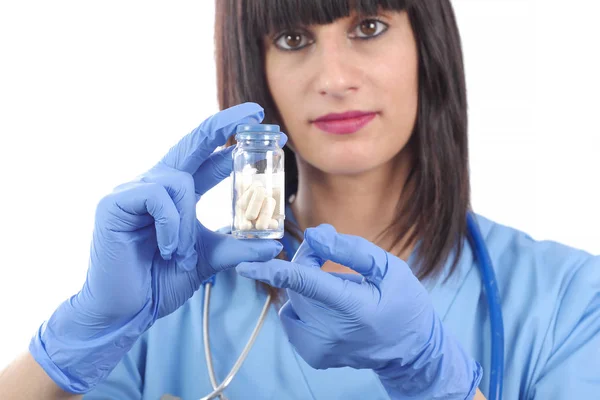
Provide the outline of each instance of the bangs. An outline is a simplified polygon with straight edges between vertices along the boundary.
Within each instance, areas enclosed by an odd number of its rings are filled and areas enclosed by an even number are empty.
[[[393,10],[398,11],[406,9],[409,0],[241,0],[242,14],[248,33],[261,37],[267,34],[299,26],[318,24],[328,24],[340,18],[347,17],[354,11],[361,15],[371,16],[376,15],[379,10]]]

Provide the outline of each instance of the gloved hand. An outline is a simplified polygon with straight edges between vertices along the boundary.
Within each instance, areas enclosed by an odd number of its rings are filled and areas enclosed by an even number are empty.
[[[30,343],[30,352],[52,379],[65,391],[84,394],[105,378],[143,333],[158,319],[174,311],[186,302],[206,279],[220,271],[234,267],[242,261],[267,261],[280,253],[281,245],[276,241],[244,241],[211,231],[200,224],[196,217],[196,204],[199,197],[231,173],[232,165],[231,152],[233,147],[213,153],[218,146],[224,145],[239,123],[260,123],[264,116],[262,108],[256,104],[246,103],[220,112],[209,118],[174,146],[158,164],[134,181],[120,186],[101,200],[97,208],[87,278],[80,292],[65,301],[41,327]]]
[[[434,309],[427,292],[404,261],[366,240],[357,236],[338,234],[330,224],[306,230],[304,239],[292,261],[242,262],[236,269],[240,275],[265,282],[275,287],[287,289],[289,299],[280,311],[280,318],[291,343],[303,359],[314,368],[321,369],[349,366],[358,369],[374,369],[392,399],[459,399],[472,398],[481,379],[482,369],[444,328]],[[361,274],[330,274],[320,269],[327,259],[348,267]]]

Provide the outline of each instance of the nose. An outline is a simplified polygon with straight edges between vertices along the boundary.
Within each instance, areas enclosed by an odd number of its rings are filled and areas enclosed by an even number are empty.
[[[317,46],[315,57],[317,58],[316,63],[317,68],[316,72],[315,87],[319,94],[323,96],[331,96],[335,98],[342,98],[359,90],[360,82],[360,76],[358,62],[353,61],[352,52],[352,46],[347,38],[339,38],[329,37],[320,39],[320,46]]]

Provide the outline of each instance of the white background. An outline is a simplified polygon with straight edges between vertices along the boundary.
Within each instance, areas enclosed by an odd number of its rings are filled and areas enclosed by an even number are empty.
[[[59,303],[79,289],[85,278],[96,202],[113,188],[151,167],[172,145],[217,109],[213,52],[214,2],[206,0],[168,2],[146,1],[24,1],[0,2],[0,369],[27,347],[31,334]],[[600,169],[599,70],[600,6],[594,1],[454,0],[464,44],[470,107],[470,147],[474,209],[493,220],[525,230],[537,239],[551,239],[600,254],[598,175]],[[229,195],[227,181],[200,201],[199,219],[214,229],[228,223],[229,212],[222,200]]]

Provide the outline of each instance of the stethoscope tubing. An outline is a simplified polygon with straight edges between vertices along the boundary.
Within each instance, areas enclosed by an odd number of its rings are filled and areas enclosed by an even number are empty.
[[[489,385],[488,400],[498,400],[502,398],[504,367],[504,333],[501,297],[498,286],[490,255],[478,225],[472,212],[467,213],[467,225],[471,244],[476,262],[480,266],[481,277],[486,295],[490,317],[491,339],[491,345],[490,378]]]

